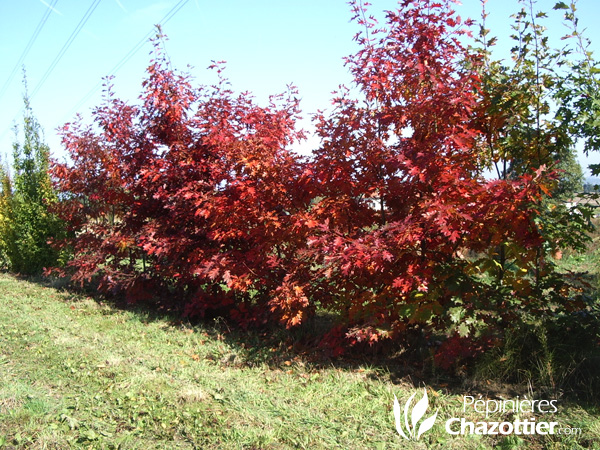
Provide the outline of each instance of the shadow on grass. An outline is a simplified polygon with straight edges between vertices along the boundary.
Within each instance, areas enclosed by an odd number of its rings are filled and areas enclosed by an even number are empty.
[[[454,365],[451,373],[435,366],[433,357],[439,343],[426,338],[416,330],[401,343],[392,341],[377,342],[373,345],[361,344],[348,348],[341,354],[329,345],[323,345],[323,340],[337,323],[335,314],[319,312],[291,331],[273,324],[244,330],[218,314],[190,322],[176,304],[139,303],[131,304],[119,296],[107,297],[91,287],[77,289],[64,280],[39,277],[21,277],[26,281],[63,291],[66,301],[77,301],[84,295],[103,305],[109,306],[112,310],[133,312],[141,322],[167,321],[172,326],[204,333],[209,339],[223,341],[235,350],[220,361],[221,365],[235,368],[265,366],[272,370],[288,370],[292,364],[301,364],[308,371],[330,368],[353,371],[368,367],[370,377],[396,384],[425,385],[452,395],[482,395],[488,398],[512,398],[525,393],[531,396],[549,396],[575,402],[588,408],[598,406],[600,396],[600,316],[568,317],[562,323],[558,320],[545,330],[531,328],[507,330],[503,346],[492,349],[477,360],[466,360]],[[554,369],[546,364],[556,364],[560,371]]]

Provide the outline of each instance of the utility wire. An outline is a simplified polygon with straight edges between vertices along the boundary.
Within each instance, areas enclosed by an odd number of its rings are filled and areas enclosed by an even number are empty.
[[[33,98],[47,80],[71,45],[85,24],[89,19],[101,0],[94,0],[78,24],[57,55],[31,94],[30,98]]]
[[[53,10],[58,0],[53,0],[52,4],[46,9],[44,14],[42,18],[38,24],[34,32],[21,55],[19,59],[13,68],[8,78],[0,90],[0,98],[5,94],[17,71],[27,56],[33,45],[37,39],[49,16]]]
[[[67,50],[91,14],[97,6],[100,0],[95,0],[86,13],[69,39],[65,44],[57,56],[36,87],[30,98],[39,90],[61,58]],[[108,76],[112,76],[126,64],[144,45],[149,39],[155,31],[154,27],[113,67]],[[102,81],[99,81],[63,118],[60,122],[67,120],[97,92],[102,87]],[[165,25],[187,4],[189,0],[180,0],[161,20],[158,25]],[[1,140],[11,129],[7,127],[0,137]]]
[[[155,31],[154,27],[115,65],[109,73],[108,77],[115,75],[147,42]],[[79,110],[102,86],[102,81],[100,81],[64,116],[67,118],[71,117],[73,113]],[[161,20],[158,25],[162,26],[167,24],[185,5],[190,0],[180,0]]]
[[[55,58],[40,80],[31,94],[29,94],[30,101],[41,88],[53,71],[73,42],[100,2],[102,0],[94,0],[80,21]],[[10,129],[10,127],[4,131],[0,137],[1,140],[4,137]],[[53,8],[58,0],[54,0],[52,6]],[[16,120],[19,114],[12,120]],[[50,7],[47,11],[51,11]]]

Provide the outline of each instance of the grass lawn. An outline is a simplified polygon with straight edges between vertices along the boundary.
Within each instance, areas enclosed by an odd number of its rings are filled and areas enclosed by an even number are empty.
[[[402,406],[416,390],[408,378],[399,378],[393,365],[382,367],[354,361],[317,362],[271,339],[265,339],[254,333],[229,332],[223,323],[196,326],[139,310],[122,309],[82,296],[0,274],[0,449],[324,449],[508,449],[600,449],[600,407],[573,404],[559,398],[557,414],[538,415],[537,420],[558,421],[561,427],[582,428],[577,436],[451,436],[444,430],[446,420],[454,416],[475,422],[487,419],[471,407],[463,411],[464,395],[480,395],[466,388],[432,383],[427,387],[430,404],[423,420],[438,410],[438,420],[417,442],[403,440],[395,430],[393,409],[394,393]],[[509,413],[488,420],[515,420]],[[422,398],[422,388],[415,398]]]

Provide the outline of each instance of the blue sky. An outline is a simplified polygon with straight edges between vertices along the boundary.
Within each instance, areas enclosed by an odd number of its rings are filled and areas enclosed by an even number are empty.
[[[22,94],[22,75],[20,67],[8,85],[9,77],[45,13],[53,6],[44,25],[23,62],[26,68],[33,109],[45,132],[45,138],[55,156],[64,155],[55,130],[79,112],[89,119],[91,107],[101,104],[101,92],[97,85],[163,18],[177,6],[182,6],[162,28],[169,38],[166,47],[174,67],[184,71],[188,65],[198,84],[212,84],[215,75],[205,69],[214,60],[227,60],[227,75],[236,91],[252,91],[260,102],[272,94],[284,91],[287,84],[293,83],[299,88],[306,127],[310,129],[310,114],[329,107],[332,92],[341,83],[350,84],[350,78],[341,59],[357,50],[352,38],[359,28],[350,21],[350,8],[344,0],[184,0],[180,5],[179,0],[5,0],[0,3],[0,89],[6,86],[0,100],[0,154],[4,157],[12,152],[13,124],[21,122]],[[140,92],[151,48],[148,42],[115,73],[115,91],[120,98],[135,101]],[[506,45],[498,47],[501,52],[509,44],[510,15],[519,9],[517,0],[488,0],[489,26]],[[592,41],[592,49],[598,49],[600,32],[595,23],[600,17],[600,2],[596,0],[579,0],[580,24]],[[458,10],[462,16],[479,19],[481,8],[479,0],[464,0]],[[396,0],[371,0],[371,11],[376,14],[396,7]],[[566,32],[558,19],[547,22],[551,35],[558,37]],[[555,0],[538,0],[537,9],[550,10]],[[57,63],[56,58],[67,41],[73,36],[72,42]],[[91,14],[78,33],[73,34],[87,12]],[[309,140],[303,151],[316,145],[314,140]],[[600,155],[594,155],[591,161],[581,161],[600,163]],[[54,61],[55,67],[40,84]]]

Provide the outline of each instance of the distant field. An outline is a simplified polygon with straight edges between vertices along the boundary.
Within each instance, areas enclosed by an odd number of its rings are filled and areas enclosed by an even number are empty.
[[[392,367],[375,367],[357,362],[314,363],[284,346],[251,333],[229,332],[222,323],[196,326],[140,311],[118,309],[95,300],[0,274],[0,449],[422,449],[574,449],[587,448],[600,449],[600,408],[557,402],[558,412],[542,419],[556,421],[564,428],[581,428],[581,433],[574,436],[450,436],[444,429],[445,421],[452,416],[478,422],[486,418],[471,408],[463,412],[464,395],[477,395],[465,389],[438,385],[428,386],[429,406],[423,418],[429,417],[438,409],[436,424],[416,442],[406,441],[396,432],[392,407],[395,393],[402,406],[414,391],[418,400],[422,395],[406,379],[399,381]],[[506,413],[500,420],[517,420]]]

